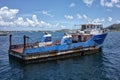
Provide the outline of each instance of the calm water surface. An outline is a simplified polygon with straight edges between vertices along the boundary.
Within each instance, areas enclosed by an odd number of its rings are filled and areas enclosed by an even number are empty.
[[[51,61],[43,63],[30,64],[26,65],[22,65],[13,60],[9,60],[8,54],[9,40],[9,36],[0,36],[0,80],[120,80],[120,33],[118,32],[110,32],[104,42],[103,47],[103,51],[100,53],[95,54],[87,56],[77,57],[69,59],[53,61]],[[18,38],[17,39],[13,39],[14,42],[12,43],[14,44],[17,42],[22,42],[23,40],[22,36],[25,34],[30,36],[31,37],[28,41],[28,42],[37,40],[38,42],[41,38],[39,37],[43,35],[43,33],[37,32],[32,32],[34,33],[28,32],[15,32],[13,33],[12,33],[14,38]],[[58,38],[60,39],[63,35],[63,33],[57,32],[53,32],[55,33],[50,33],[52,34],[54,38],[53,38],[54,40]]]

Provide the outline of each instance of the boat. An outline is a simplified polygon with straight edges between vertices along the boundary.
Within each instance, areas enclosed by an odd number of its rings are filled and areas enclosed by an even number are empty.
[[[99,52],[105,39],[107,35],[107,33],[105,29],[103,28],[102,24],[82,24],[81,26],[81,30],[76,30],[76,32],[70,33],[71,34],[65,33],[65,34],[61,40],[57,40],[53,42],[52,39],[52,35],[46,32],[41,41],[42,42],[27,43],[27,39],[29,39],[29,36],[24,35],[23,37],[24,39],[24,44],[17,44],[13,45],[12,42],[12,35],[10,35],[10,40],[9,55],[10,57],[19,59],[21,61],[26,63],[47,61],[52,60],[60,59],[69,57],[78,56],[89,54],[95,53]]]
[[[8,33],[6,32],[0,32],[0,36],[7,36]]]

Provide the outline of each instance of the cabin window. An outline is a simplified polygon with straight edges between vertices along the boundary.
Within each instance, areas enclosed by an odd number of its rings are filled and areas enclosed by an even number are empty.
[[[99,26],[96,27],[99,28]]]
[[[92,26],[91,24],[91,28],[92,30]]]
[[[48,42],[52,40],[52,38],[50,37],[46,37],[45,40],[45,42]]]
[[[89,27],[90,26],[87,26],[87,30]]]
[[[91,27],[92,26],[89,26],[89,30]]]

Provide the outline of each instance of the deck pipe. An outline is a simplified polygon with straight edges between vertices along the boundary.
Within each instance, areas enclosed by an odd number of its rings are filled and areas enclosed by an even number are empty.
[[[24,51],[26,48],[26,35],[23,36],[24,42]]]
[[[9,45],[9,50],[11,50],[12,42],[12,34],[10,34],[9,39],[10,47]]]

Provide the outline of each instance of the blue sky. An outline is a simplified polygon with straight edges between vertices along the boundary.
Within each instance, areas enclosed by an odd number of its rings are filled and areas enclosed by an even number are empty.
[[[0,29],[1,31],[6,30],[47,30],[66,29],[77,29],[81,27],[79,26],[73,26],[76,24],[95,23],[100,23],[104,25],[104,27],[108,26],[115,23],[120,23],[120,16],[119,18],[120,10],[120,0],[0,0]]]

